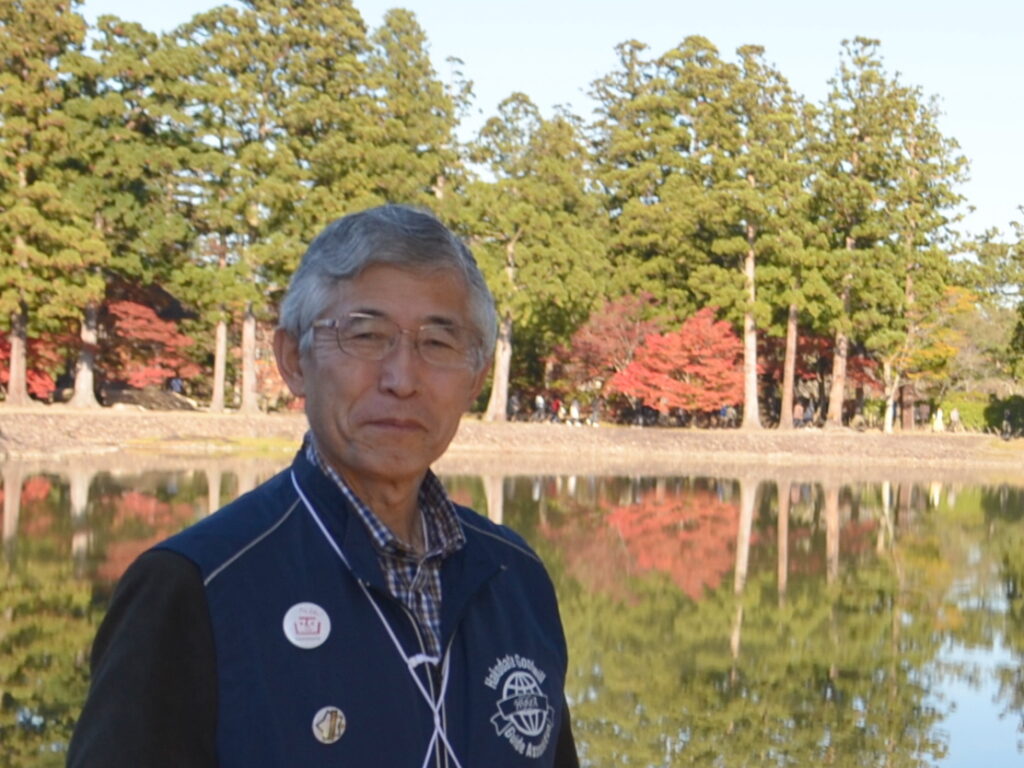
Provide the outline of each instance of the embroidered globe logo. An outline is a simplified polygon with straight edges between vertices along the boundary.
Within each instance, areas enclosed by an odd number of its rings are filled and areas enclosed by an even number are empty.
[[[503,698],[513,700],[515,710],[510,719],[518,731],[528,737],[535,737],[543,732],[547,720],[546,698],[533,676],[527,672],[517,671],[510,674],[503,686]]]

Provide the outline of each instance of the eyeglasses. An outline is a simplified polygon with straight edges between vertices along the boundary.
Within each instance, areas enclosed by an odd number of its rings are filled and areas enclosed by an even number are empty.
[[[475,367],[479,358],[479,339],[475,332],[461,325],[440,323],[426,324],[414,329],[405,329],[390,319],[376,315],[361,313],[352,313],[342,318],[328,318],[315,321],[312,325],[313,329],[334,329],[338,346],[342,352],[362,360],[375,361],[383,360],[397,345],[401,335],[409,334],[415,348],[422,359],[429,364],[441,368],[455,369]]]

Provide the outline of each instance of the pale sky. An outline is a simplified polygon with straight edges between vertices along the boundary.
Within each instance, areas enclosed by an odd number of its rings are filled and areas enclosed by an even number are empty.
[[[830,0],[735,0],[718,3],[690,0],[354,0],[370,28],[378,25],[385,10],[397,6],[413,10],[427,35],[435,68],[445,78],[449,55],[464,61],[463,74],[473,81],[479,121],[495,113],[497,104],[514,91],[524,91],[548,116],[555,104],[569,105],[574,112],[589,120],[593,106],[586,94],[592,81],[616,69],[615,45],[631,38],[647,44],[653,54],[661,54],[694,33],[708,38],[728,60],[741,44],[759,44],[796,90],[813,102],[821,101],[838,64],[841,40],[858,36],[879,38],[887,72],[899,72],[903,81],[941,99],[943,133],[956,139],[971,163],[970,181],[960,189],[977,211],[967,217],[963,226],[975,233],[994,226],[1006,233],[1012,220],[1024,221],[1024,149],[1019,144],[1024,124],[1024,58],[1024,3],[1013,0],[861,0],[857,4]],[[138,22],[154,32],[169,29],[220,3],[215,0],[177,0],[158,4],[141,0],[86,0],[79,9],[90,22],[105,12]]]

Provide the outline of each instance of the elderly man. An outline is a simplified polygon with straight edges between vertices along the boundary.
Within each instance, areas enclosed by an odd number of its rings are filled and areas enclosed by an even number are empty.
[[[95,641],[91,691],[70,747],[68,766],[113,767],[420,766],[576,766],[577,761],[564,694],[567,654],[552,584],[538,558],[519,536],[452,502],[429,467],[445,450],[484,382],[497,327],[493,300],[468,249],[431,215],[402,206],[386,206],[343,217],[313,241],[288,287],[274,344],[279,370],[292,391],[304,398],[310,432],[290,468],[225,508],[144,554],[126,571]]]

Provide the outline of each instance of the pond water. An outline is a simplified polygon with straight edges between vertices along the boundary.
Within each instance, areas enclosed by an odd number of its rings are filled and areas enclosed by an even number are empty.
[[[568,690],[582,762],[591,766],[920,766],[1009,768],[1024,763],[1024,488],[889,477],[852,482],[750,469],[679,477],[485,476],[450,474],[444,478],[453,496],[522,533],[546,561],[559,593],[571,656]],[[3,561],[0,572],[0,768],[62,766],[64,750],[88,683],[87,650],[118,576],[138,553],[276,472],[288,459],[165,459],[117,455],[61,464],[7,462],[3,467]]]

